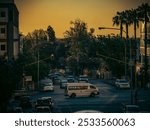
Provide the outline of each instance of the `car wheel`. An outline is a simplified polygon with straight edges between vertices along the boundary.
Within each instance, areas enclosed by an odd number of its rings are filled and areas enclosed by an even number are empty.
[[[72,93],[70,97],[72,98],[75,98],[76,96],[76,94],[74,93],[73,94]]]
[[[95,93],[91,93],[90,97],[95,97]]]

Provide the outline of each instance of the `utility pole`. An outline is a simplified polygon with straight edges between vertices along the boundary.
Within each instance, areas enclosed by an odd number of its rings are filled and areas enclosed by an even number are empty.
[[[39,90],[39,47],[38,49],[38,62],[37,66],[38,64],[37,71],[37,81],[38,79],[37,83],[38,82],[37,86]]]
[[[130,88],[131,92],[131,104],[133,104],[133,98],[134,100],[133,95],[133,69],[134,63],[132,57],[132,50],[131,39],[129,40],[130,48],[130,86],[131,90]]]
[[[144,42],[145,48],[145,64],[144,68],[145,82],[145,88],[147,84],[147,77],[148,79],[147,74],[148,67],[147,54],[147,23],[148,19],[147,14],[147,10],[145,7],[144,13],[145,11],[144,15],[145,14],[144,18],[145,16],[144,20],[145,19],[144,29],[145,27],[144,31],[145,29],[145,38]]]
[[[37,58],[38,62],[37,63],[37,87],[39,90],[39,41],[38,36],[36,36],[36,40],[37,48]]]
[[[126,59],[127,61],[126,56],[127,49],[126,51],[127,48],[127,45],[126,44],[129,43],[130,45],[130,63],[129,61],[130,69],[130,89],[131,87],[130,91],[131,89],[130,95],[131,93],[131,104],[135,103],[133,102],[134,98],[133,95],[134,97],[133,89],[134,91],[133,84],[133,68],[135,65],[132,55],[132,50],[131,39],[129,39],[129,36],[128,36],[126,31],[123,30],[124,33],[126,33],[126,38],[125,49],[125,79],[126,77],[126,72],[127,68],[126,67],[127,63]],[[117,28],[102,27],[97,28],[100,30],[104,29],[119,30],[121,29]]]
[[[124,65],[125,71],[124,69],[125,79],[127,78],[127,45],[129,37],[130,36],[128,36],[126,31],[122,29],[123,32],[127,35],[125,45],[124,43],[125,50],[124,54],[125,53],[124,55],[125,59],[124,58],[125,62]],[[98,27],[99,30],[109,29],[110,30],[121,30],[118,28],[104,27]]]

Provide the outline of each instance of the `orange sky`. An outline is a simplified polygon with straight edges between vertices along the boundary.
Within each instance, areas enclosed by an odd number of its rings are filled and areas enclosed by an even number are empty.
[[[90,28],[92,27],[95,28],[95,34],[102,34],[119,33],[119,31],[109,30],[101,30],[103,31],[98,30],[98,27],[101,26],[108,27],[112,27],[112,17],[115,16],[116,12],[118,11],[122,11],[128,9],[135,8],[143,2],[147,2],[150,0],[15,0],[16,5],[19,11],[20,31],[24,34],[28,34],[26,33],[31,32],[35,29],[39,29],[41,28],[46,30],[49,24],[53,27],[56,34],[56,37],[61,38],[63,37],[63,33],[70,28],[70,21],[73,21],[78,18],[87,23],[89,29]],[[131,37],[133,34],[132,30],[131,29],[130,33]]]

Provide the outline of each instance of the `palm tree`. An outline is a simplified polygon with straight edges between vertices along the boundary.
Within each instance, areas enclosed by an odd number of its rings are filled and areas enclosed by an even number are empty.
[[[116,25],[116,26],[120,26],[120,35],[122,39],[123,26],[123,18],[120,12],[117,12],[117,15],[113,17],[112,21],[113,19],[113,26]]]
[[[145,43],[144,42],[145,45],[145,65],[144,69],[145,83],[145,87],[147,85],[149,77],[148,79],[148,77],[147,73],[148,67],[147,52],[147,22],[149,21],[148,14],[149,12],[150,14],[150,5],[149,7],[148,3],[145,3],[143,4],[137,8],[138,14],[139,14],[139,18],[142,22],[143,20],[145,24],[144,25],[145,30],[144,28],[145,33],[144,31],[145,35],[144,41]]]
[[[139,21],[138,14],[136,9],[131,9],[130,12],[131,24],[133,24],[134,28],[134,37],[135,41],[137,37],[136,35],[137,29],[139,26]]]
[[[132,22],[131,19],[131,15],[130,10],[126,10],[122,12],[123,22],[123,23],[126,27],[126,37],[128,40],[129,36],[129,32],[128,34],[129,30],[129,26],[130,26]]]
[[[117,12],[117,14],[114,18],[113,16],[113,25],[115,25],[119,26],[120,24],[120,35],[122,38],[123,26],[124,24],[126,27],[126,32],[125,30],[126,34],[126,38],[129,38],[128,29],[129,31],[129,25],[131,25],[131,17],[130,19],[131,15],[130,17],[130,11],[129,10],[125,10],[127,11]]]

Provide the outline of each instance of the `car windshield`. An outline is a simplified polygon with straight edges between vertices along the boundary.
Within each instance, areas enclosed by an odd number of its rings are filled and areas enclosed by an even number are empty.
[[[52,83],[45,83],[46,86],[52,86]]]
[[[49,100],[38,100],[37,103],[41,105],[44,105],[49,104]]]
[[[67,80],[63,80],[60,82],[64,83],[67,83]]]
[[[118,82],[123,83],[127,83],[129,82],[125,80],[121,80]]]
[[[68,76],[68,78],[74,78],[74,76]]]
[[[79,78],[87,78],[87,76],[85,75],[79,75]]]

